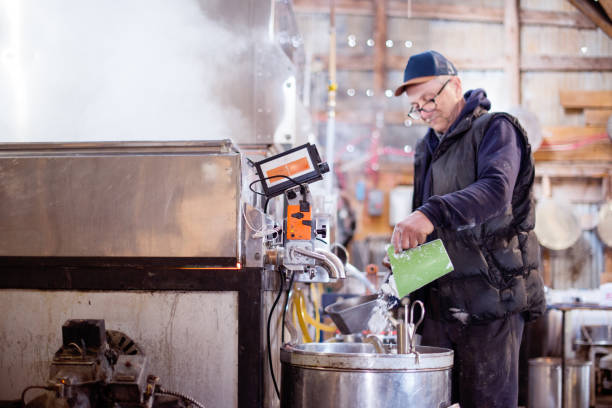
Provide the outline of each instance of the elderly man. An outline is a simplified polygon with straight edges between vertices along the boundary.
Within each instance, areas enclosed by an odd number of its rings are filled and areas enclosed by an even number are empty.
[[[487,113],[491,105],[484,90],[476,89],[463,93],[461,81],[453,64],[434,50],[410,56],[405,70],[403,83],[394,94],[399,96],[405,93],[410,105],[409,116],[427,123],[430,127],[415,149],[415,160],[413,213],[396,225],[392,239],[397,252],[436,238],[441,238],[454,265],[454,271],[412,295],[425,301],[427,314],[423,327],[422,344],[450,348],[456,353],[453,373],[453,399],[463,407],[517,407],[518,391],[518,356],[525,321],[531,320],[543,313],[545,306],[542,280],[538,272],[539,248],[534,232],[534,203],[532,195],[534,164],[525,131],[514,117],[504,113]]]

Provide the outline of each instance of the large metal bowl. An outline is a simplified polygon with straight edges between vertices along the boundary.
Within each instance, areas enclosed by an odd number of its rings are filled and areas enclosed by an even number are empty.
[[[389,408],[426,407],[445,408],[451,406],[451,372],[453,364],[453,350],[433,347],[417,346],[416,350],[420,353],[418,358],[413,354],[377,354],[373,345],[366,343],[307,343],[298,345],[285,345],[281,350],[282,375],[281,380],[281,407],[305,408],[358,407],[364,408],[383,407]]]

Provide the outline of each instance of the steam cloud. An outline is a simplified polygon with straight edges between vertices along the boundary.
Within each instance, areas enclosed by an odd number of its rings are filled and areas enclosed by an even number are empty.
[[[0,0],[0,142],[42,141],[166,140],[223,139],[244,131],[249,122],[241,108],[223,101],[233,100],[218,93],[224,82],[236,81],[240,76],[236,62],[248,47],[249,40],[205,14],[197,0],[133,0],[111,1],[87,0]]]

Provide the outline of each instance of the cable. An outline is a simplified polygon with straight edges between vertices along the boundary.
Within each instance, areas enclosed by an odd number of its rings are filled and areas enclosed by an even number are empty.
[[[169,395],[181,398],[182,399],[187,401],[200,408],[205,408],[204,405],[191,397],[181,393],[173,391],[167,390],[161,387],[157,387],[159,388],[155,391],[155,394],[162,394]]]
[[[288,302],[294,279],[295,275],[295,272],[292,272],[288,288],[286,292],[286,296],[284,301],[282,319],[282,323],[281,340],[282,344],[284,344],[285,324],[285,319]]]
[[[318,237],[316,237],[316,241],[317,240],[327,245],[327,242],[324,240]]]
[[[41,389],[49,391],[52,391],[53,389],[52,387],[46,386],[27,386],[23,391],[21,395],[21,403],[24,408],[26,406],[25,399],[25,395],[27,392],[28,391],[32,389]]]
[[[249,189],[254,193],[259,195],[266,196],[266,195],[267,194],[256,191],[252,188],[255,183],[261,182],[275,178],[283,177],[291,181],[296,185],[302,187],[300,188],[305,189],[305,185],[288,176],[284,175],[276,175],[274,176],[267,177],[263,178],[260,178],[255,180],[249,184]]]
[[[280,284],[280,288],[276,298],[273,304],[268,317],[267,326],[267,335],[268,355],[269,367],[274,386],[277,396],[280,401],[280,394],[279,390],[274,373],[272,361],[271,345],[270,326],[272,315],[275,308],[278,302],[283,291],[284,276],[281,268],[279,268]]]
[[[267,214],[267,210],[268,204],[270,200],[270,197],[267,197],[265,201],[263,210],[264,214]]]

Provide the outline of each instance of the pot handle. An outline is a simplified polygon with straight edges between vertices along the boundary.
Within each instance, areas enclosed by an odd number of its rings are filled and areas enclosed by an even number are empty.
[[[583,336],[588,343],[593,343],[593,341],[587,330],[586,331],[585,326],[581,326],[581,332]]]

